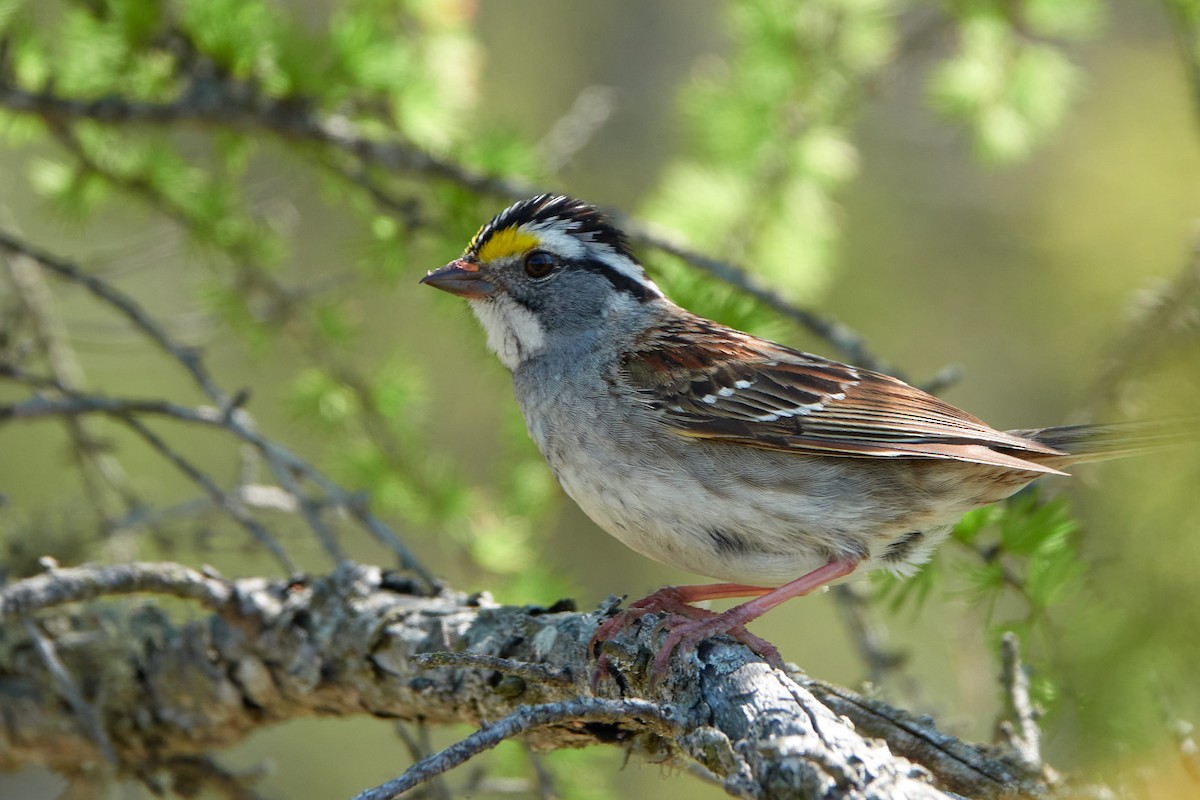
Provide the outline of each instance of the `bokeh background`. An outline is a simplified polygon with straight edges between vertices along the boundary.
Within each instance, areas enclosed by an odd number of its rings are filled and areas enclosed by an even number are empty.
[[[1197,97],[1168,4],[1081,4],[1074,33],[1046,37],[1074,67],[1060,118],[1022,143],[989,136],[939,101],[932,84],[968,34],[937,7],[844,3],[847,20],[871,6],[879,27],[895,26],[907,47],[882,69],[805,65],[858,88],[833,99],[847,110],[814,112],[831,133],[809,146],[826,178],[797,189],[705,174],[709,162],[735,161],[742,131],[723,128],[721,86],[756,47],[746,15],[805,14],[806,4],[683,1],[443,3],[459,49],[444,68],[464,72],[451,135],[425,130],[426,141],[519,142],[522,156],[499,167],[519,176],[527,157],[533,185],[564,191],[672,230],[701,249],[742,264],[798,303],[859,331],[873,352],[918,384],[952,365],[962,373],[943,396],[1000,427],[1031,427],[1104,416],[1187,414],[1200,401],[1200,368],[1193,327],[1166,332],[1129,356],[1128,332],[1153,298],[1191,269],[1200,192]],[[63,214],[53,198],[54,168],[71,160],[48,138],[29,137],[0,150],[0,225],[103,272],[203,352],[225,388],[249,387],[259,425],[351,486],[366,486],[433,570],[464,590],[491,590],[502,602],[547,604],[566,594],[588,608],[610,593],[636,595],[695,577],[646,561],[603,534],[564,497],[524,442],[505,371],[490,357],[465,306],[416,285],[417,278],[456,255],[469,231],[507,203],[494,197],[462,201],[444,229],[413,234],[391,261],[380,267],[379,218],[364,214],[285,148],[263,145],[241,179],[250,206],[287,245],[274,271],[291,283],[319,288],[348,334],[319,358],[285,331],[239,323],[215,291],[225,255],[197,244],[143,198],[116,199],[86,217]],[[1059,603],[1033,622],[1019,592],[978,592],[973,554],[950,549],[924,602],[874,610],[904,662],[878,690],[971,739],[988,739],[999,707],[996,631],[1019,621],[1035,676],[1046,678],[1048,761],[1097,779],[1154,767],[1163,781],[1183,781],[1168,721],[1200,716],[1193,666],[1200,660],[1200,511],[1194,502],[1200,474],[1193,447],[1165,457],[1081,470],[1077,481],[1050,481],[1046,494],[1066,493],[1080,526],[1070,534],[1079,574]],[[233,531],[205,522],[168,528],[171,536],[131,530],[96,541],[64,432],[51,423],[0,426],[0,518],[12,560],[61,551],[61,559],[153,557],[211,563],[229,574],[275,573],[276,567]],[[380,720],[313,720],[280,725],[221,758],[233,767],[273,764],[259,786],[270,797],[343,797],[402,771],[407,755]],[[90,385],[109,392],[198,399],[179,371],[76,289],[56,296]],[[388,381],[413,425],[397,429],[412,474],[449,486],[442,516],[423,508],[411,480],[384,476],[343,432],[356,401],[330,378],[330,359]],[[867,675],[831,595],[791,602],[753,626],[815,677],[854,686]],[[567,797],[719,797],[719,790],[611,752],[557,753],[546,759]],[[650,268],[700,310],[808,350],[841,357],[829,344],[748,304],[659,254],[649,253]],[[122,465],[144,492],[164,505],[194,498],[195,488],[163,469],[156,456],[113,430]],[[220,475],[232,470],[231,448],[203,431],[172,429],[173,441]],[[0,798],[54,797],[61,787],[53,775],[0,776]],[[277,4],[318,37],[336,18],[329,3]],[[284,540],[306,567],[326,569],[317,545],[297,529]],[[489,759],[500,775],[526,774],[522,749],[508,744]],[[385,560],[384,552],[358,534],[343,541],[355,559]],[[183,131],[173,144],[196,159],[207,146],[199,133]],[[410,178],[410,195],[431,206],[444,197],[417,178]],[[800,93],[797,125],[827,98]],[[519,519],[522,492],[537,515]],[[0,401],[22,395],[0,383]],[[496,797],[484,785],[462,796]]]

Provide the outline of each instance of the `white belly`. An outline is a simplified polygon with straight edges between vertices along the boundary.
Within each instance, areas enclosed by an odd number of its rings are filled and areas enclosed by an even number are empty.
[[[593,397],[578,402],[560,395],[553,406],[525,416],[529,430],[566,492],[596,524],[634,550],[657,561],[721,581],[776,587],[814,570],[836,557],[860,559],[860,570],[884,567],[905,575],[929,557],[933,547],[945,537],[947,526],[976,503],[952,504],[942,496],[925,496],[929,483],[918,469],[883,460],[824,458],[693,439],[665,430],[634,436],[631,429],[653,430],[653,426],[631,426],[613,410],[612,397]]]

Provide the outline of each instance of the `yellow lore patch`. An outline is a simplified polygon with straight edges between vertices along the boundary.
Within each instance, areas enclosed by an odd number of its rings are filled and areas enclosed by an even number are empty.
[[[494,232],[478,252],[479,261],[484,263],[509,256],[525,253],[538,245],[539,241],[537,237],[532,234],[520,231],[515,226]]]

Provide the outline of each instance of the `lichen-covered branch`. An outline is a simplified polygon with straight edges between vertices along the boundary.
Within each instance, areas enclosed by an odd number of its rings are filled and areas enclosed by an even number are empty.
[[[945,788],[979,797],[1038,793],[1044,785],[1003,759],[939,733],[928,720],[917,720],[884,704],[773,669],[733,640],[707,641],[650,693],[645,672],[657,640],[652,624],[617,639],[611,650],[627,694],[609,680],[592,696],[587,644],[605,608],[591,613],[497,606],[445,589],[431,596],[410,579],[372,567],[346,563],[327,576],[288,581],[232,580],[169,563],[57,568],[0,590],[0,712],[9,723],[0,732],[0,769],[42,764],[68,776],[86,773],[103,762],[97,737],[61,699],[61,683],[34,651],[23,620],[33,618],[110,742],[119,774],[170,776],[174,765],[233,746],[264,726],[298,717],[362,715],[441,723],[511,720],[478,740],[494,743],[501,734],[521,733],[538,750],[612,743],[658,761],[694,761],[719,778],[730,795],[742,797],[941,797]],[[190,622],[174,621],[154,599],[158,595],[193,599],[212,614]],[[148,596],[141,604],[107,602],[106,598],[137,592]],[[462,745],[444,766],[477,752],[480,741]]]

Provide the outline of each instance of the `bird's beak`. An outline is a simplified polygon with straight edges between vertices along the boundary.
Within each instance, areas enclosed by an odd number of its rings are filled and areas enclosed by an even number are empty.
[[[447,292],[471,300],[482,299],[494,294],[494,286],[482,277],[478,265],[459,259],[429,273],[420,280],[420,284],[427,284]]]

